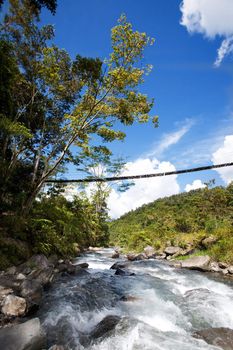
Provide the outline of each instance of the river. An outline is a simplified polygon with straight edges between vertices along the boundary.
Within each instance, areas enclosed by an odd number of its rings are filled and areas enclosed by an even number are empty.
[[[221,349],[218,347],[209,345],[202,340],[196,339],[192,336],[194,331],[212,327],[228,327],[233,329],[233,284],[213,275],[171,267],[165,262],[152,259],[130,263],[129,271],[136,275],[128,276],[115,275],[116,271],[110,268],[114,262],[119,261],[111,258],[112,249],[105,249],[96,253],[87,254],[77,259],[77,263],[85,262],[89,264],[88,274],[84,274],[80,276],[64,276],[58,279],[52,287],[48,290],[38,316],[39,316],[48,335],[49,344],[63,344],[66,349],[79,350],[83,349],[98,350],[182,350]],[[121,318],[115,329],[102,337],[94,340],[88,336],[99,322],[108,315],[115,315]]]

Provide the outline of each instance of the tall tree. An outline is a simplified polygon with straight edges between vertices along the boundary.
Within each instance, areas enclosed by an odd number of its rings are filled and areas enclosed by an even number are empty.
[[[146,122],[150,119],[149,114],[153,101],[148,100],[147,96],[139,92],[138,87],[143,81],[144,75],[149,73],[151,66],[142,67],[143,52],[146,46],[154,42],[144,33],[134,31],[124,15],[120,18],[117,26],[112,29],[112,52],[109,57],[102,62],[100,59],[84,58],[78,55],[73,61],[66,51],[60,49],[54,45],[48,46],[53,38],[53,28],[49,26],[41,27],[37,24],[39,20],[39,14],[35,12],[29,0],[10,0],[9,14],[5,18],[5,22],[2,31],[5,40],[11,44],[13,57],[18,69],[18,79],[17,90],[14,98],[16,109],[11,117],[5,112],[4,117],[11,125],[17,125],[17,133],[8,135],[0,142],[6,142],[10,153],[10,159],[2,158],[2,162],[6,164],[4,178],[8,183],[14,181],[14,175],[20,164],[26,166],[28,170],[29,178],[22,201],[22,210],[26,213],[30,208],[36,196],[47,179],[53,175],[66,163],[84,155],[88,156],[94,142],[93,138],[107,142],[124,139],[125,133],[115,129],[116,124],[132,125],[136,121],[141,123]],[[157,117],[153,117],[153,122],[157,126]]]

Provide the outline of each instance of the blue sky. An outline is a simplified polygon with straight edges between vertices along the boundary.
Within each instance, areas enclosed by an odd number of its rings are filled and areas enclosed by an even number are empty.
[[[111,147],[116,155],[122,155],[130,162],[128,172],[140,173],[151,172],[158,167],[165,169],[190,167],[226,161],[232,161],[231,152],[233,148],[233,137],[225,137],[233,134],[233,86],[232,82],[233,70],[233,0],[227,0],[116,0],[58,0],[57,14],[53,17],[47,10],[42,12],[43,23],[54,23],[56,36],[55,41],[58,46],[67,50],[74,58],[77,53],[84,56],[105,58],[110,51],[110,31],[121,14],[125,13],[135,29],[142,31],[155,38],[155,45],[146,49],[144,62],[154,65],[153,71],[140,89],[150,97],[155,99],[155,104],[151,115],[159,114],[159,128],[155,129],[150,124],[133,126],[126,129],[127,137],[124,143],[115,142]],[[188,184],[193,185],[193,180],[200,180],[193,188],[200,186],[206,181],[215,178],[218,184],[227,184],[231,179],[233,172],[228,169],[226,173],[213,171],[179,176],[170,180],[165,185],[162,181],[155,189],[154,197],[141,196],[144,202],[162,196],[186,190]],[[140,191],[147,192],[143,185],[132,196],[140,196]],[[160,186],[170,188],[170,192],[158,190]],[[135,201],[128,192],[128,203]],[[74,169],[70,169],[70,176],[74,176]]]

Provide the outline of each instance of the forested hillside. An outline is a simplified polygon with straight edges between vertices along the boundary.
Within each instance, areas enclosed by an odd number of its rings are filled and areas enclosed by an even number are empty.
[[[192,191],[157,200],[141,207],[124,215],[110,224],[110,232],[111,242],[124,248],[129,251],[141,251],[147,245],[151,245],[158,250],[163,249],[166,244],[177,245],[184,248],[190,244],[197,248],[203,249],[200,243],[205,237],[212,237],[217,241],[210,247],[208,247],[208,254],[212,255],[215,259],[233,262],[233,185],[232,183],[227,187],[217,187],[210,189],[206,188]]]

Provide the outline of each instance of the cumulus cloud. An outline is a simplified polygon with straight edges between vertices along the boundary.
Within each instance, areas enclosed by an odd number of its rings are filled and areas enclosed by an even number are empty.
[[[185,188],[185,191],[188,192],[192,190],[196,190],[197,189],[206,187],[207,186],[203,183],[202,182],[201,180],[197,179],[193,181],[192,184],[187,184]]]
[[[187,28],[188,32],[193,33],[201,33],[206,37],[212,39],[218,36],[222,37],[223,41],[217,53],[217,57],[215,62],[215,66],[218,67],[221,63],[225,56],[233,52],[233,0],[183,0],[180,7],[182,14],[182,18],[180,23]]]
[[[212,158],[213,163],[216,164],[224,163],[233,162],[233,135],[228,135],[227,137],[226,135],[223,144],[217,151],[213,153]],[[223,181],[227,184],[229,184],[232,180],[233,182],[233,168],[231,167],[228,167],[224,168],[216,169]]]
[[[128,191],[121,193],[113,189],[108,200],[108,206],[110,211],[110,215],[112,218],[116,218],[131,210],[138,208],[142,205],[163,197],[179,193],[180,188],[177,180],[177,176],[170,176],[164,177],[142,179],[136,180],[134,185]],[[174,171],[175,169],[174,165],[169,162],[160,162],[156,159],[140,158],[132,162],[126,164],[126,169],[121,175],[129,175],[148,174],[157,172]]]

